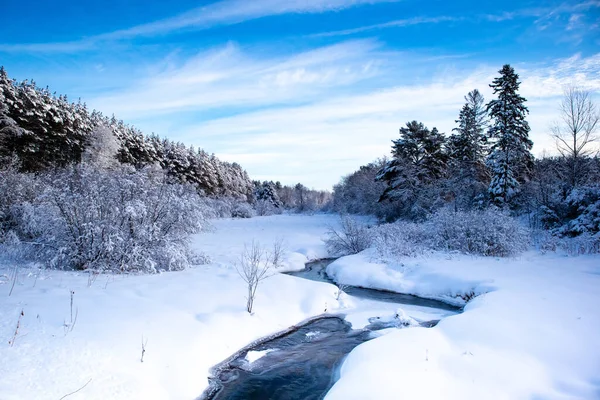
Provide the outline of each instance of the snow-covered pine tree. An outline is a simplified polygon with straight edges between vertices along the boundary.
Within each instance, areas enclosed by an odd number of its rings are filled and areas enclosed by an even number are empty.
[[[432,204],[432,197],[428,190],[445,174],[447,158],[443,148],[445,137],[435,127],[431,131],[419,122],[413,121],[408,123],[400,131],[401,138],[393,141],[392,152],[393,158],[377,173],[376,180],[386,182],[387,186],[379,201],[389,200],[400,202],[400,216],[411,218],[421,218],[428,212]]]
[[[257,201],[265,201],[273,207],[278,209],[283,206],[275,188],[275,184],[271,181],[264,181],[261,185],[260,181],[258,186],[255,191],[255,196]]]
[[[23,133],[22,129],[10,115],[10,108],[17,100],[17,96],[14,84],[9,78],[3,67],[0,67],[0,167],[5,166],[9,163],[15,155],[16,149],[15,144],[17,140]]]
[[[466,102],[460,112],[457,121],[458,127],[453,129],[455,133],[450,136],[446,146],[449,159],[449,189],[453,193],[456,207],[467,208],[473,205],[473,200],[484,192],[489,182],[488,170],[485,163],[487,139],[485,135],[485,129],[487,125],[487,114],[484,102],[484,98],[476,88],[465,96]]]
[[[509,205],[511,201],[518,192],[520,185],[528,180],[533,166],[533,157],[530,151],[533,144],[528,135],[530,128],[526,118],[528,110],[524,104],[526,99],[518,94],[519,84],[518,76],[510,65],[506,64],[499,72],[500,76],[496,78],[490,86],[499,97],[489,102],[486,108],[493,121],[488,131],[488,136],[492,141],[491,150],[487,160],[491,175],[491,180],[488,189],[492,202],[499,206]]]

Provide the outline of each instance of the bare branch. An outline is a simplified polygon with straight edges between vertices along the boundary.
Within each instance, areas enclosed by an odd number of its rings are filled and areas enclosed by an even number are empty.
[[[9,343],[12,348],[14,344],[17,336],[19,332],[21,320],[24,315],[24,312],[23,309],[19,315],[15,331],[13,337],[9,342]]]
[[[258,242],[252,241],[250,248],[245,243],[244,250],[240,257],[239,263],[234,266],[238,274],[247,285],[247,304],[246,308],[248,313],[252,313],[253,305],[254,300],[259,283],[270,276],[268,274],[273,264],[274,256],[263,250]]]
[[[141,358],[140,360],[143,364],[144,360],[144,356],[146,351],[146,346],[148,341],[147,337],[145,341],[144,342],[144,337],[142,334],[141,351]]]
[[[83,386],[76,390],[61,397],[59,400],[63,400],[63,399],[76,393],[80,391],[86,387],[92,380],[92,378],[90,378],[87,383],[83,385]]]
[[[552,136],[556,142],[557,149],[562,156],[569,160],[567,164],[567,177],[572,187],[577,186],[583,179],[585,165],[584,158],[594,153],[593,143],[597,142],[599,138],[596,132],[600,124],[600,113],[591,98],[590,93],[576,86],[570,86],[565,89],[563,99],[560,106],[560,122],[556,122],[552,127]]]

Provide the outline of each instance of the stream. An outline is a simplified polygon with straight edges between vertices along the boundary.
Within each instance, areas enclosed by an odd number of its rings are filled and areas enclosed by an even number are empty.
[[[314,318],[277,335],[260,341],[241,350],[212,369],[213,377],[209,379],[210,385],[199,399],[281,400],[322,399],[335,382],[343,359],[355,347],[377,336],[376,331],[388,328],[401,328],[406,326],[401,320],[392,318],[384,319],[377,317],[369,318],[369,323],[364,329],[353,329],[350,323],[344,320],[344,315],[327,315]],[[438,301],[385,291],[353,287],[345,287],[344,292],[351,297],[381,303],[391,303],[407,306],[408,310],[414,309],[418,315],[429,315],[426,310],[431,310],[431,315],[447,316],[460,312],[460,308]],[[292,276],[322,282],[334,283],[325,273],[326,267],[335,260],[328,259],[307,263],[305,270],[287,273]],[[440,320],[435,319],[417,321],[421,327],[432,327]]]

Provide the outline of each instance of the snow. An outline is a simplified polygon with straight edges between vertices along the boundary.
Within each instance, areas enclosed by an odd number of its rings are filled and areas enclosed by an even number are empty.
[[[276,241],[282,240],[285,251],[285,259],[282,267],[278,268],[279,272],[303,270],[306,262],[327,257],[327,251],[323,239],[329,226],[338,224],[338,216],[320,214],[312,216],[292,215],[274,215],[266,217],[257,217],[249,219],[221,219],[214,222],[216,229],[212,232],[196,236],[194,246],[210,256],[217,265],[229,265],[238,262],[238,258],[245,245],[255,240],[268,250],[272,247]]]
[[[263,357],[269,353],[275,351],[275,349],[265,349],[267,350],[259,351],[249,351],[246,355],[245,359],[250,363],[252,363],[257,360]]]
[[[196,399],[206,387],[210,368],[254,340],[289,327],[324,311],[325,307],[333,313],[338,307],[335,298],[337,290],[333,285],[305,280],[277,273],[259,285],[253,316],[245,311],[245,286],[232,267],[244,245],[254,239],[269,247],[276,238],[283,238],[287,249],[287,267],[296,268],[310,257],[320,257],[325,251],[322,241],[327,225],[336,223],[337,217],[324,215],[304,216],[281,215],[240,220],[216,220],[214,232],[194,236],[193,246],[211,257],[213,264],[156,275],[100,275],[88,288],[88,275],[84,273],[45,270],[36,279],[37,269],[21,269],[13,294],[9,298],[11,265],[0,266],[0,276],[7,275],[0,283],[0,400],[57,399],[79,388],[92,379],[86,387],[68,399]],[[72,331],[65,334],[64,322],[70,323],[70,290],[74,291],[74,310],[78,316]],[[25,313],[14,346],[9,347],[21,309]],[[147,342],[144,362],[140,363],[142,336]]]
[[[454,302],[465,302],[454,296],[473,292],[480,295],[467,304],[463,313],[444,319],[434,328],[416,328],[397,330],[354,348],[341,367],[341,377],[328,394],[326,399],[469,398],[504,399],[527,398],[564,399],[600,397],[600,347],[597,340],[600,327],[600,261],[598,257],[568,257],[527,253],[519,258],[503,259],[440,254],[404,259],[397,263],[385,265],[376,261],[372,252],[366,251],[360,254],[343,258],[330,265],[328,270],[338,282],[375,288],[393,289]]]
[[[193,247],[211,257],[213,264],[155,275],[101,275],[88,287],[88,274],[21,267],[13,294],[9,297],[11,264],[0,265],[0,400],[33,399],[57,399],[90,383],[68,399],[194,399],[206,388],[210,368],[253,341],[282,330],[320,313],[347,314],[346,319],[357,329],[365,327],[374,316],[382,322],[442,319],[435,328],[384,329],[375,333],[376,338],[355,348],[342,363],[340,378],[328,394],[328,399],[469,398],[600,398],[600,347],[597,339],[600,328],[600,263],[598,257],[566,257],[528,253],[518,258],[498,259],[436,253],[391,263],[380,262],[373,250],[342,258],[330,265],[328,271],[337,282],[406,292],[464,305],[466,294],[478,294],[461,313],[354,298],[343,293],[337,301],[337,286],[276,273],[259,286],[253,316],[245,312],[245,287],[233,266],[245,244],[255,240],[268,247],[281,238],[286,248],[284,271],[301,269],[306,261],[328,255],[322,240],[329,225],[337,224],[338,217],[327,215],[280,215],[247,219],[226,219],[214,221],[215,231],[194,236]],[[78,316],[71,332],[63,326],[70,323],[70,290],[75,291],[73,312]],[[20,312],[24,312],[14,346],[10,346]],[[264,356],[265,352],[248,352],[249,364]],[[142,340],[147,341],[144,362],[140,362]]]
[[[444,253],[435,253],[429,258],[425,257],[410,259],[391,265],[378,260],[377,252],[373,249],[369,249],[359,254],[343,257],[338,259],[328,266],[327,273],[336,282],[354,286],[385,290],[416,295],[420,297],[442,300],[448,303],[461,306],[467,302],[461,296],[472,292],[477,295],[495,290],[494,280],[484,275],[477,276],[470,274],[457,275],[451,268],[432,269],[424,267],[430,260],[446,265],[453,262],[457,256]],[[479,258],[483,261],[487,258]]]

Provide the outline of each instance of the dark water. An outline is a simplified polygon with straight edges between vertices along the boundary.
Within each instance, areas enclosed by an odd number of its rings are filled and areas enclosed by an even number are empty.
[[[222,382],[223,387],[212,399],[266,400],[319,399],[323,397],[334,383],[334,373],[339,366],[344,356],[356,346],[370,339],[370,332],[365,330],[352,330],[349,324],[337,317],[328,317],[309,323],[286,335],[253,348],[254,351],[273,350],[250,364],[245,358],[247,352],[243,353],[231,363],[229,368],[219,374],[216,378]]]
[[[279,400],[299,400],[322,399],[335,382],[337,372],[345,356],[356,346],[373,338],[372,331],[393,327],[403,327],[399,320],[382,321],[377,318],[370,319],[370,325],[361,330],[352,330],[350,324],[337,316],[326,316],[300,326],[290,332],[241,352],[232,360],[217,367],[210,386],[200,399]],[[418,298],[414,296],[354,287],[347,287],[344,291],[349,295],[379,301],[414,305],[456,311],[460,309],[439,301]],[[325,275],[325,268],[334,260],[321,260],[308,264],[304,271],[289,273],[290,275],[313,280],[334,283]],[[253,362],[248,361],[246,357],[249,351],[270,351]],[[421,326],[428,327],[435,326],[438,320],[421,322]]]

